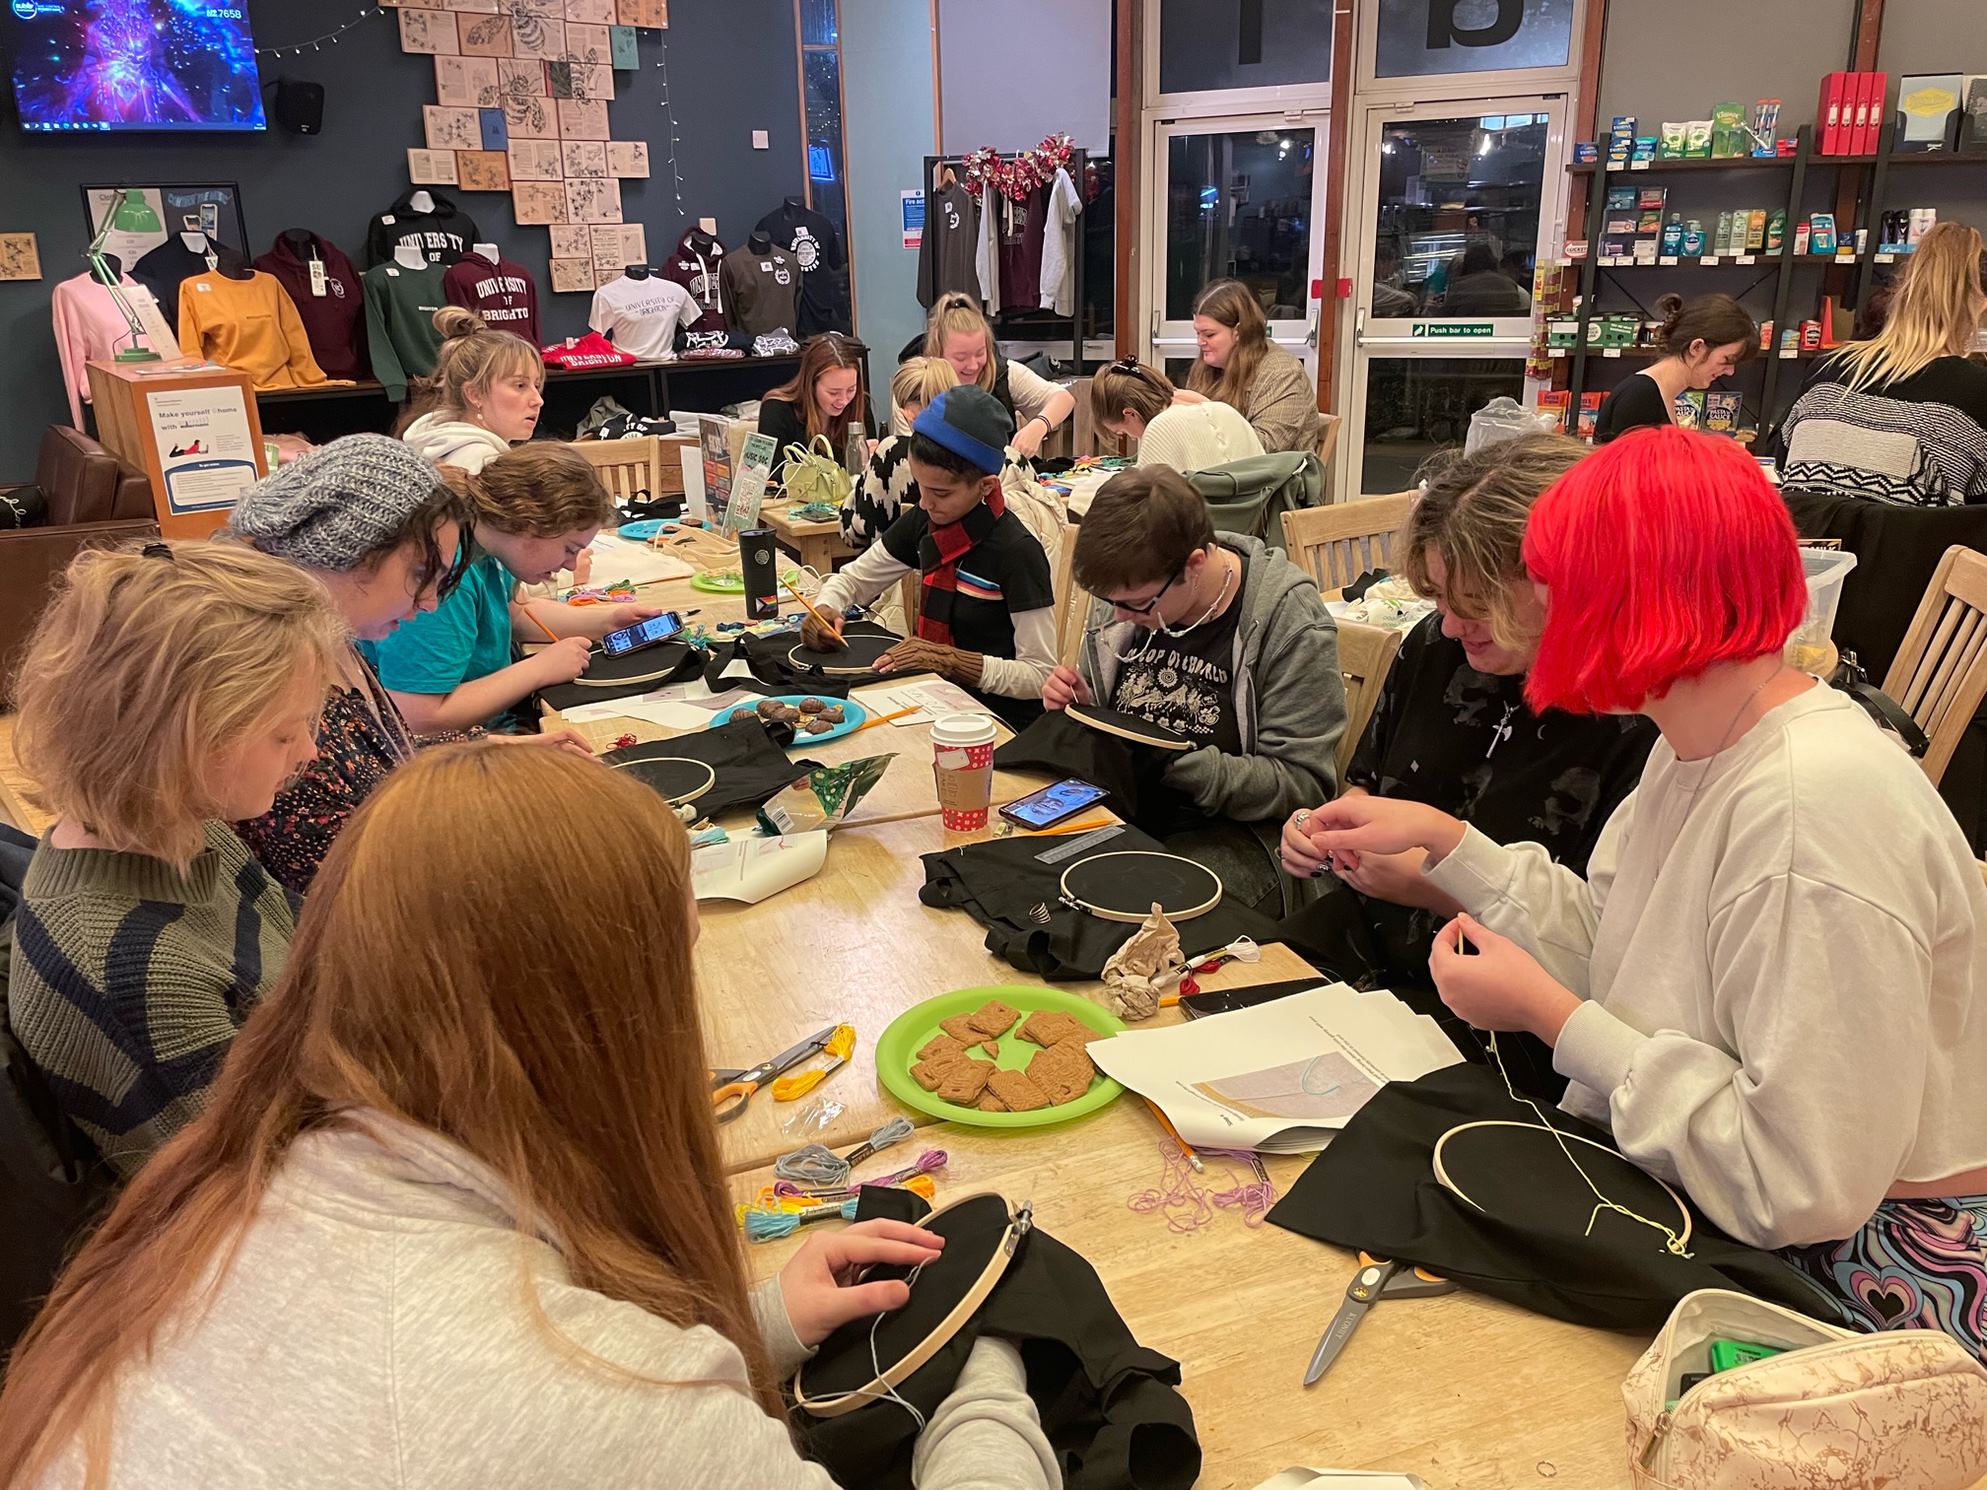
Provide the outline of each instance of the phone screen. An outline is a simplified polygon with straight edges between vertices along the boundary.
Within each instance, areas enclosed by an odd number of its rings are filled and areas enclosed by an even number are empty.
[[[1001,808],[1001,815],[1031,829],[1047,828],[1070,817],[1108,796],[1107,790],[1076,779],[1066,779]]]
[[[681,631],[683,622],[675,611],[663,614],[607,634],[602,640],[602,650],[611,656],[620,656],[669,639]]]

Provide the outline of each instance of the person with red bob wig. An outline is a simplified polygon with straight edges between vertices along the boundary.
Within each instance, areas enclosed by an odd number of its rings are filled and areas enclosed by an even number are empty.
[[[1787,510],[1746,452],[1732,441],[1668,427],[1632,432],[1572,468],[1534,506],[1523,551],[1546,617],[1527,692],[1534,709],[1644,713],[1662,731],[1637,788],[1608,820],[1583,879],[1533,844],[1499,845],[1440,810],[1402,799],[1348,796],[1314,811],[1307,825],[1318,853],[1425,851],[1428,877],[1466,910],[1437,934],[1429,966],[1445,1003],[1479,1029],[1529,1031],[1553,1047],[1569,1113],[1609,1126],[1624,1155],[1685,1190],[1729,1234],[1782,1255],[1835,1291],[1868,1327],[1938,1327],[1987,1356],[1987,1108],[1976,1092],[1987,1054],[1987,888],[1960,829],[1921,770],[1844,694],[1785,664],[1784,644],[1805,610],[1802,567]]]

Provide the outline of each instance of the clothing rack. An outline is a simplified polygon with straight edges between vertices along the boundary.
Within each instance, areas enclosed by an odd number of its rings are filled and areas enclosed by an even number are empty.
[[[1080,220],[1071,244],[1073,313],[1069,320],[1072,364],[1076,373],[1081,374],[1085,362],[1083,327],[1086,258]],[[941,169],[958,173],[963,186],[964,154],[924,156],[923,187],[928,202],[941,183]],[[1088,164],[1087,153],[1082,147],[1074,147],[1066,167],[1080,196],[1083,191]],[[997,342],[1005,330],[1048,329],[1057,325],[1062,317],[1039,319],[1005,327],[998,318],[994,322]],[[1013,339],[1048,341],[1050,337],[1024,335]],[[928,214],[927,231],[931,228]]]

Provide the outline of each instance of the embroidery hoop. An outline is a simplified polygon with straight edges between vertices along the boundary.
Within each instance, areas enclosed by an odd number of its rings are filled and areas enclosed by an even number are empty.
[[[825,1342],[814,1359],[802,1365],[790,1381],[795,1407],[818,1419],[839,1418],[876,1402],[897,1400],[896,1391],[958,1335],[1003,1277],[1024,1236],[1032,1229],[1032,1212],[1026,1204],[1015,1210],[997,1192],[983,1191],[961,1197],[927,1215],[918,1225],[947,1234],[948,1250],[967,1245],[965,1237],[954,1238],[944,1230],[944,1222],[969,1219],[959,1214],[968,1207],[987,1210],[986,1202],[996,1202],[1006,1223],[994,1238],[990,1256],[938,1322],[886,1367],[877,1358],[874,1331],[886,1317],[845,1325]],[[807,1384],[808,1372],[838,1358],[840,1349],[862,1352],[878,1370],[869,1380],[851,1389],[811,1396]],[[919,1279],[917,1270],[909,1280],[915,1306]],[[864,1279],[875,1277],[879,1269],[866,1270]],[[838,1340],[846,1331],[850,1337],[846,1342]]]
[[[796,671],[816,673],[831,677],[866,676],[875,672],[875,663],[902,639],[873,633],[859,633],[845,637],[846,651],[817,652],[802,643],[789,650],[788,662]]]
[[[566,685],[581,688],[630,690],[633,686],[660,682],[680,668],[691,649],[683,643],[666,643],[656,647],[629,654],[626,659],[613,659],[596,650],[589,672],[573,679]]]
[[[1168,853],[1137,850],[1125,850],[1089,856],[1078,860],[1065,869],[1059,881],[1059,897],[1064,904],[1107,921],[1139,926],[1151,916],[1154,898],[1158,899],[1167,918],[1176,923],[1194,919],[1214,909],[1222,899],[1224,887],[1217,873],[1192,860]],[[1138,907],[1121,910],[1096,904],[1082,898],[1072,887],[1071,878],[1087,866],[1111,859],[1136,859],[1165,862],[1168,866],[1186,866],[1191,878],[1200,878],[1211,891],[1205,898],[1183,906],[1166,904],[1165,897],[1139,893],[1134,896],[1139,902]],[[1138,865],[1117,865],[1108,876],[1115,884],[1122,884],[1127,876],[1117,871],[1130,871],[1135,877]]]
[[[1064,712],[1077,723],[1093,730],[1141,745],[1171,752],[1183,752],[1192,748],[1192,742],[1177,732],[1126,713],[1071,702]]]
[[[1682,1223],[1676,1234],[1678,1246],[1688,1246],[1694,1221],[1688,1208],[1673,1188],[1659,1177],[1639,1169],[1616,1150],[1586,1137],[1555,1128],[1548,1124],[1521,1122],[1513,1120],[1480,1120],[1459,1125],[1446,1131],[1436,1143],[1432,1156],[1432,1167],[1435,1178],[1443,1187],[1480,1212],[1491,1215],[1487,1208],[1467,1193],[1448,1171],[1444,1158],[1445,1147],[1458,1135],[1475,1130],[1494,1128],[1510,1128],[1553,1135],[1560,1143],[1571,1142],[1580,1143],[1628,1166],[1659,1187],[1675,1207]],[[1594,1216],[1611,1207],[1600,1204],[1594,1208]],[[1591,1187],[1594,1182],[1575,1166]]]
[[[642,747],[637,746],[623,752],[615,752],[626,758],[605,761],[614,770],[629,770],[641,767],[670,766],[695,768],[690,773],[697,784],[674,792],[657,791],[672,805],[686,804],[698,800],[712,790],[716,782],[715,770],[709,763],[692,758],[660,755],[636,755]],[[644,785],[654,785],[645,780]]]

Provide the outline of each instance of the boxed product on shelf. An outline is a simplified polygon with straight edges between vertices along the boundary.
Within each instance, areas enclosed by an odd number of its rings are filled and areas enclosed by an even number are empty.
[[[1599,160],[1600,154],[1598,143],[1591,141],[1575,141],[1573,148],[1573,159],[1576,164],[1594,164]]]
[[[1537,412],[1543,420],[1549,421],[1549,432],[1559,434],[1566,433],[1572,398],[1570,390],[1543,389],[1537,395]]]
[[[1704,390],[1690,389],[1678,394],[1673,403],[1673,415],[1675,424],[1681,428],[1695,430],[1705,428],[1705,404],[1706,394]]]
[[[1554,316],[1547,321],[1547,346],[1553,348],[1571,348],[1578,344],[1578,323],[1577,318],[1566,316]]]
[[[1768,217],[1766,210],[1754,208],[1749,213],[1745,241],[1745,252],[1760,252],[1765,246]]]
[[[1576,433],[1581,438],[1591,440],[1595,433],[1599,410],[1606,397],[1605,393],[1594,391],[1582,393],[1580,397]]]
[[[1746,110],[1742,103],[1735,101],[1714,104],[1712,123],[1713,127],[1711,155],[1715,158],[1735,158],[1749,154],[1749,142],[1744,129]]]
[[[1694,159],[1710,159],[1712,154],[1713,120],[1692,120],[1686,123],[1685,158]]]
[[[1774,134],[1782,103],[1777,97],[1756,100],[1752,110],[1749,134],[1752,156],[1772,158],[1778,152]]]
[[[1965,80],[1965,87],[1957,147],[1960,153],[1970,155],[1987,155],[1987,75],[1968,75]]]
[[[1737,392],[1706,391],[1704,398],[1704,429],[1710,433],[1734,434],[1738,432],[1743,397]]]
[[[1927,153],[1957,149],[1960,126],[1960,111],[1967,79],[1958,73],[1927,75],[1906,75],[1900,78],[1894,150],[1898,153]]]
[[[1658,261],[1659,239],[1648,236],[1640,236],[1634,241],[1632,258],[1635,265],[1655,265]]]
[[[1651,163],[1657,157],[1657,136],[1636,136],[1632,142],[1631,162]]]
[[[1568,239],[1564,245],[1564,257],[1571,263],[1577,263],[1586,259],[1589,252],[1589,242],[1584,239]]]
[[[1683,121],[1665,121],[1661,126],[1658,138],[1658,158],[1667,160],[1684,158],[1687,127]]]
[[[1634,315],[1610,313],[1603,319],[1601,345],[1605,348],[1626,348],[1634,345],[1640,328],[1640,318]]]
[[[1668,189],[1662,186],[1645,186],[1638,189],[1636,197],[1636,206],[1643,212],[1656,211],[1659,215],[1666,208]]]

